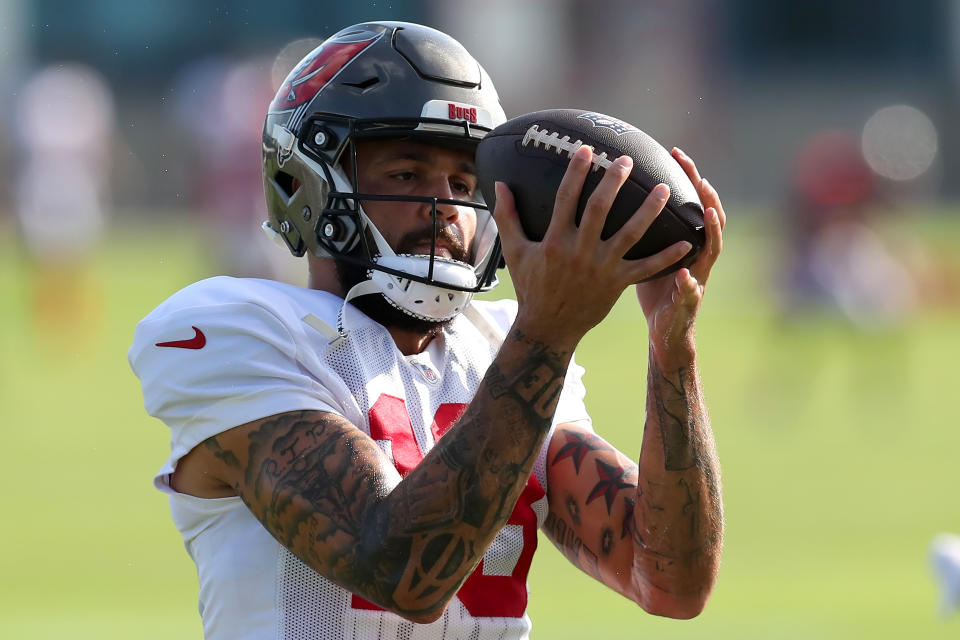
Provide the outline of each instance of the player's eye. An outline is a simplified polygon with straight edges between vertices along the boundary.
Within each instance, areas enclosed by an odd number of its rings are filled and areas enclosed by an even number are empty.
[[[390,177],[396,180],[404,182],[410,181],[414,179],[416,174],[412,171],[399,171],[399,172],[392,173]]]
[[[450,183],[453,191],[472,197],[474,190],[474,186],[470,183],[460,180],[455,180]]]

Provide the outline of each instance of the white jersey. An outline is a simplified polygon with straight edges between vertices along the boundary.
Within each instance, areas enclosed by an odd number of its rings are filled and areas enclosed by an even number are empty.
[[[417,464],[469,403],[499,347],[479,323],[459,315],[423,353],[406,357],[397,349],[388,331],[350,305],[343,308],[343,324],[349,336],[332,344],[316,327],[335,326],[344,301],[333,294],[264,280],[217,277],[194,284],[169,298],[139,324],[128,359],[142,383],[146,409],[171,429],[171,455],[153,480],[158,488],[168,493],[172,516],[197,567],[200,586],[199,607],[207,640],[302,640],[311,639],[470,640],[526,638],[529,634],[526,579],[537,541],[537,529],[546,518],[545,442],[527,485],[508,522],[440,619],[430,624],[416,624],[374,606],[322,577],[277,542],[238,498],[203,499],[174,492],[167,482],[179,459],[204,440],[233,427],[274,414],[296,410],[322,410],[339,414],[370,435],[403,474]],[[571,364],[553,424],[589,419],[583,403],[582,368]],[[504,336],[516,313],[515,301],[473,302],[485,322]]]

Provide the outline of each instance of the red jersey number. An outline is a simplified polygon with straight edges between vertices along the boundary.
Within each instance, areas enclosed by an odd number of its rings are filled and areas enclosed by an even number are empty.
[[[510,575],[485,575],[483,559],[456,595],[473,617],[523,617],[527,602],[526,580],[537,543],[537,517],[531,505],[544,497],[545,493],[535,476],[531,475],[508,521],[507,525],[520,525],[522,533],[522,548]],[[370,435],[375,440],[387,443],[397,469],[403,477],[418,464],[423,456],[414,436],[412,424],[403,399],[382,394],[369,411]],[[467,407],[462,403],[446,403],[439,406],[430,429],[436,442],[453,424]],[[356,609],[377,610],[383,609],[354,594],[351,605]]]

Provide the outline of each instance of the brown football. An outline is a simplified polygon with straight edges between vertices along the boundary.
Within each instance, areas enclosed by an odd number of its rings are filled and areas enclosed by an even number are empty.
[[[494,182],[505,182],[513,193],[523,229],[531,240],[541,240],[549,225],[554,205],[555,195],[573,152],[581,145],[589,145],[594,151],[594,166],[588,175],[579,202],[576,218],[578,224],[586,202],[612,161],[621,155],[630,155],[634,162],[631,174],[620,190],[608,214],[601,237],[607,239],[620,228],[641,205],[654,186],[662,182],[670,186],[671,194],[665,207],[643,236],[623,257],[637,259],[652,255],[679,241],[687,240],[694,247],[683,259],[652,277],[658,277],[692,263],[705,241],[703,209],[695,188],[680,166],[665,148],[641,130],[616,118],[589,111],[569,109],[554,109],[531,113],[510,120],[497,127],[480,142],[476,155],[479,186],[492,211],[495,206]]]

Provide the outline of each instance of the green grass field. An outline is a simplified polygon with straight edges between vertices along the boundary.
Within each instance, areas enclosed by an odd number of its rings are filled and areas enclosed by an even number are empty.
[[[727,522],[726,547],[719,583],[706,612],[691,622],[654,619],[570,567],[545,539],[534,562],[530,607],[536,639],[611,638],[953,638],[960,634],[960,618],[943,621],[936,616],[936,592],[927,561],[928,542],[939,531],[960,531],[958,393],[960,349],[960,312],[940,310],[920,314],[899,328],[864,334],[830,318],[805,318],[787,326],[777,321],[769,297],[770,246],[761,227],[748,223],[728,229],[725,254],[711,284],[699,328],[702,373],[722,463]],[[166,498],[151,488],[151,476],[166,458],[167,429],[143,412],[138,382],[127,367],[125,355],[137,320],[173,291],[213,272],[196,244],[175,235],[171,227],[114,234],[91,269],[89,283],[101,300],[93,309],[73,313],[66,304],[38,324],[31,309],[32,274],[9,234],[0,230],[0,472],[3,524],[0,535],[0,638],[200,638],[194,569],[168,516]],[[641,438],[646,346],[642,314],[626,299],[582,344],[577,357],[587,367],[588,401],[597,429],[624,451],[636,456]],[[930,234],[945,253],[960,236],[960,224],[952,234]]]

